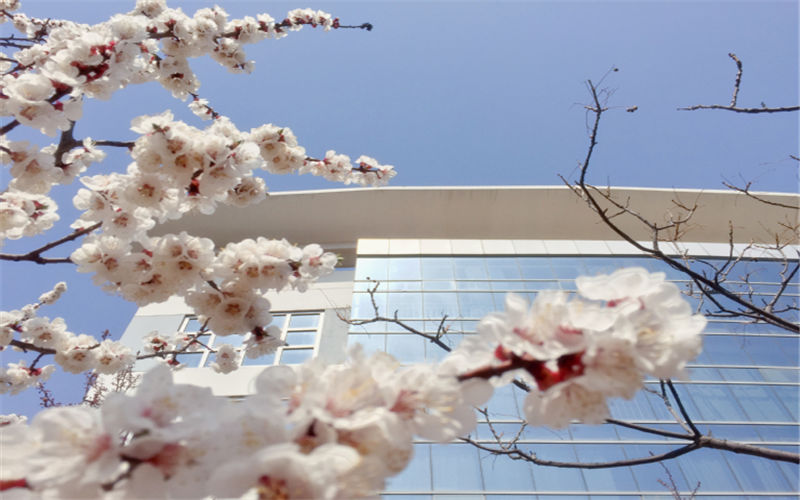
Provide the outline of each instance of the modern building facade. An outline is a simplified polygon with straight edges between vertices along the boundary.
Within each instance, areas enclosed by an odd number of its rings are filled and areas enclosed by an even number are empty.
[[[349,344],[361,343],[368,352],[385,350],[404,363],[433,362],[445,356],[445,350],[388,322],[351,327],[338,318],[370,319],[375,313],[368,290],[377,286],[373,297],[381,315],[394,315],[420,331],[435,332],[446,315],[444,341],[451,346],[474,331],[479,318],[503,307],[505,293],[514,292],[533,299],[539,290],[574,290],[574,277],[610,272],[619,267],[638,266],[663,273],[682,288],[691,289],[686,276],[641,253],[609,231],[567,187],[518,187],[510,188],[385,188],[275,194],[257,208],[222,210],[211,219],[180,221],[188,232],[214,238],[219,244],[248,237],[285,237],[295,243],[317,242],[342,256],[344,267],[305,293],[287,292],[268,296],[287,345],[273,355],[246,361],[240,369],[224,376],[210,371],[207,351],[191,354],[176,380],[210,386],[218,396],[236,397],[250,393],[253,379],[268,364],[295,364],[314,356],[333,363],[343,360]],[[511,500],[672,498],[671,483],[683,494],[705,499],[797,499],[800,477],[796,465],[704,448],[662,463],[597,470],[543,467],[492,455],[465,443],[442,444],[419,441],[409,468],[389,482],[384,498],[398,500]],[[797,451],[800,446],[800,345],[798,335],[768,325],[751,323],[734,318],[710,318],[701,355],[689,367],[689,381],[675,381],[681,398],[701,431],[754,445]],[[689,201],[700,206],[680,245],[664,244],[667,251],[689,257],[695,269],[709,269],[732,251],[746,255],[727,279],[757,300],[769,300],[779,289],[778,281],[787,257],[797,262],[796,234],[782,234],[790,243],[782,252],[763,250],[749,243],[774,241],[775,229],[764,223],[797,220],[797,212],[762,203],[734,193],[619,188],[617,194],[655,221]],[[518,445],[546,459],[581,462],[613,461],[662,453],[686,443],[615,426],[573,424],[562,430],[521,426],[522,392],[510,386],[498,391],[488,406],[490,420],[481,422],[472,437],[487,444],[495,443],[491,428],[507,437],[519,436]],[[140,347],[142,335],[152,330],[194,332],[200,327],[180,298],[139,309],[122,340]],[[678,432],[681,428],[657,395],[641,390],[632,401],[616,400],[610,405],[613,418]],[[795,278],[773,309],[798,306],[800,286]],[[637,240],[650,238],[633,220],[619,222]],[[797,204],[798,196],[772,194],[767,199]],[[659,390],[658,380],[650,380],[647,389]],[[213,347],[215,340],[211,333],[203,342]]]

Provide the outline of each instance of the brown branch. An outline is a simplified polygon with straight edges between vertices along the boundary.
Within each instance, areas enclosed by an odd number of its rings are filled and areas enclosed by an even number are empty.
[[[800,333],[800,327],[792,322],[763,309],[745,300],[714,281],[698,273],[682,263],[664,254],[658,247],[657,235],[654,236],[653,248],[643,245],[635,240],[608,217],[607,209],[603,208],[592,193],[592,189],[586,184],[586,176],[594,149],[597,144],[597,133],[602,114],[608,109],[601,104],[597,89],[592,82],[588,80],[587,85],[593,98],[593,104],[585,107],[595,114],[594,124],[591,130],[589,147],[584,161],[581,166],[581,173],[577,186],[574,186],[561,175],[562,181],[571,186],[574,192],[580,195],[598,215],[605,224],[624,240],[643,252],[664,262],[673,268],[687,275],[701,286],[701,291],[713,301],[712,292],[721,295],[754,314],[763,321],[796,333]],[[651,223],[644,222],[652,229],[656,227]]]
[[[730,189],[735,191],[740,192],[753,199],[766,204],[779,207],[784,208],[795,210],[800,210],[800,206],[794,205],[790,205],[782,203],[770,201],[752,194],[749,189],[753,182],[748,182],[744,188],[741,188],[727,182],[721,183],[726,187]]]
[[[732,97],[730,105],[732,107],[736,106],[737,102],[738,95],[740,87],[743,69],[742,68],[742,61],[732,52],[727,55],[737,64],[737,70]]]
[[[130,149],[134,147],[135,143],[134,141],[126,141],[104,140],[99,140],[97,141],[93,141],[96,146],[103,146],[122,147]]]
[[[679,110],[686,110],[690,111],[704,109],[716,109],[727,110],[740,113],[754,114],[767,113],[787,112],[791,112],[800,110],[800,106],[776,107],[772,108],[768,107],[756,108],[741,108],[722,105],[695,105],[690,107],[676,108]]]
[[[71,259],[67,258],[45,258],[41,257],[42,253],[55,247],[67,242],[72,241],[97,229],[102,225],[102,222],[98,222],[83,229],[75,231],[57,240],[47,244],[39,248],[24,254],[0,254],[0,260],[17,261],[30,261],[39,264],[62,263],[72,263]]]
[[[498,448],[491,447],[480,443],[468,437],[462,437],[461,440],[470,444],[480,449],[496,455],[505,455],[515,460],[524,460],[538,465],[545,466],[562,468],[595,469],[613,468],[653,463],[678,457],[701,447],[701,446],[693,442],[665,453],[640,458],[603,462],[569,462],[549,460],[538,458],[534,452],[524,452],[515,446],[508,449]]]
[[[688,107],[682,107],[677,109],[690,111],[704,109],[715,109],[726,110],[739,113],[754,114],[765,113],[788,112],[796,111],[800,110],[800,106],[776,107],[768,107],[762,103],[762,107],[758,108],[742,108],[736,106],[742,77],[742,62],[733,52],[727,55],[737,64],[737,70],[731,102],[729,105],[696,105]]]

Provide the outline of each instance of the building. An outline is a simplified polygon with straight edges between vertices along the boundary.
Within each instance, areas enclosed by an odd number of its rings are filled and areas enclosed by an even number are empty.
[[[367,289],[381,282],[375,294],[378,307],[420,330],[433,332],[447,314],[445,341],[454,344],[471,332],[482,315],[502,308],[504,294],[511,291],[533,297],[539,289],[573,289],[573,278],[634,265],[667,273],[668,278],[688,287],[687,277],[640,253],[605,227],[567,187],[495,187],[489,188],[403,188],[355,189],[275,194],[258,207],[220,210],[208,225],[208,218],[181,220],[181,228],[223,243],[255,236],[284,237],[295,243],[317,242],[342,255],[343,267],[304,294],[290,292],[269,296],[289,347],[225,376],[204,368],[208,355],[200,351],[175,378],[211,387],[218,396],[246,395],[253,379],[266,363],[297,363],[313,355],[334,363],[343,359],[347,345],[359,341],[368,351],[385,350],[404,362],[437,360],[445,353],[438,347],[393,325],[380,323],[350,327],[336,317],[370,318],[374,313]],[[697,499],[797,499],[800,477],[796,465],[704,448],[663,463],[595,470],[549,468],[493,456],[464,443],[438,444],[419,441],[409,469],[391,480],[384,497],[395,500],[515,500],[671,498],[670,477],[685,496],[697,488]],[[690,365],[691,380],[675,384],[697,427],[718,437],[797,452],[800,445],[800,347],[798,335],[765,325],[717,317],[706,328],[703,353]],[[779,288],[775,280],[784,261],[779,253],[749,247],[750,241],[775,241],[767,222],[797,221],[797,212],[764,204],[732,192],[620,188],[616,193],[656,221],[677,201],[701,206],[679,245],[667,245],[670,251],[712,263],[733,250],[748,257],[728,279],[744,287],[739,277],[748,273],[755,298],[767,297]],[[668,451],[681,443],[617,426],[575,424],[564,430],[529,427],[520,432],[520,446],[552,460],[594,462],[639,457]],[[198,324],[180,299],[140,308],[122,339],[133,346],[141,345],[141,335],[153,330],[197,330]],[[632,401],[613,401],[612,416],[668,430],[680,428],[657,396],[642,390]],[[509,386],[498,392],[488,406],[495,431],[511,437],[520,431],[520,391]],[[777,307],[798,305],[800,286],[795,278]],[[631,221],[619,221],[636,240],[650,238]],[[489,443],[494,442],[487,421],[473,435]],[[796,195],[767,195],[767,200],[797,204]],[[796,261],[796,234],[784,252]],[[728,220],[734,221],[734,246],[730,246]],[[659,389],[655,379],[647,387]]]

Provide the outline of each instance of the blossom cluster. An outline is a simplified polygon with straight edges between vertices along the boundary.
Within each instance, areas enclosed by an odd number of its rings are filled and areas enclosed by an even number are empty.
[[[0,460],[0,483],[11,486],[10,491],[30,490],[47,497],[98,497],[123,494],[133,498],[198,498],[209,494],[233,499],[249,493],[262,498],[361,498],[374,495],[384,487],[385,479],[404,469],[411,457],[413,435],[445,441],[468,432],[477,424],[471,406],[483,403],[492,391],[488,383],[478,380],[462,383],[430,366],[401,367],[397,361],[383,353],[367,358],[356,348],[347,364],[327,367],[313,360],[295,370],[284,365],[268,368],[255,381],[255,393],[239,404],[213,397],[209,389],[173,383],[171,371],[162,365],[145,374],[134,394],[112,394],[100,409],[87,407],[61,407],[39,413],[30,424],[16,420],[0,428],[0,444],[4,451]]]
[[[532,387],[523,405],[526,419],[530,424],[564,427],[574,418],[589,423],[599,423],[608,417],[607,399],[614,397],[632,398],[647,376],[664,379],[684,376],[683,367],[701,351],[701,333],[707,321],[702,315],[692,313],[691,307],[674,284],[666,281],[664,273],[650,273],[642,268],[625,268],[608,275],[578,278],[576,282],[579,298],[570,301],[564,292],[540,292],[530,307],[524,299],[511,293],[506,297],[505,312],[488,315],[477,326],[478,335],[466,339],[443,363],[463,378],[484,378],[502,386],[515,377]]]
[[[527,421],[561,428],[573,419],[595,424],[607,417],[606,398],[634,396],[645,376],[675,377],[699,351],[704,317],[691,314],[688,304],[660,272],[652,274],[641,268],[629,268],[607,275],[577,278],[579,297],[569,302],[564,294],[542,292],[530,308],[517,295],[508,295],[505,312],[490,314],[479,323],[478,330],[438,364],[403,365],[385,352],[368,357],[355,345],[345,363],[331,366],[313,358],[299,366],[275,366],[265,369],[253,382],[254,393],[237,403],[214,398],[208,388],[173,384],[170,369],[163,364],[146,373],[134,394],[111,394],[101,408],[78,407],[49,409],[36,416],[30,425],[16,420],[0,428],[0,445],[4,450],[0,481],[12,490],[64,497],[98,497],[107,493],[147,498],[216,496],[228,498],[255,496],[262,498],[364,498],[383,490],[387,478],[404,470],[412,456],[414,437],[446,442],[474,430],[476,423],[474,407],[486,403],[495,387],[520,380],[532,388],[524,406]],[[192,339],[169,339],[155,332],[146,338],[147,351],[164,352]],[[238,353],[227,345],[217,350],[216,370],[226,372]]]
[[[165,0],[138,0],[133,10],[91,27],[66,21],[36,19],[12,12],[21,6],[17,1],[1,0],[0,23],[9,22],[27,38],[19,50],[0,61],[0,115],[12,118],[0,140],[0,162],[10,165],[10,184],[0,196],[0,241],[39,234],[52,227],[59,218],[55,202],[47,196],[53,186],[79,179],[82,185],[72,202],[82,213],[71,226],[86,237],[70,257],[80,272],[92,273],[95,283],[140,305],[163,301],[172,296],[181,295],[217,335],[247,334],[245,356],[258,356],[282,345],[275,331],[265,327],[270,323],[269,304],[261,295],[268,290],[305,290],[310,282],[332,271],[337,257],[315,245],[299,247],[282,240],[245,240],[218,250],[210,240],[185,233],[151,236],[157,225],[188,213],[211,214],[220,203],[243,207],[266,199],[266,182],[254,174],[258,169],[271,173],[309,173],[347,184],[382,185],[394,175],[394,169],[363,155],[353,162],[348,157],[329,150],[323,159],[310,158],[289,128],[268,124],[242,132],[195,94],[200,85],[189,65],[189,58],[208,55],[232,71],[251,71],[253,62],[247,61],[242,45],[282,37],[307,25],[327,30],[341,27],[338,20],[321,11],[297,8],[278,21],[266,14],[231,20],[221,7],[200,9],[192,16],[167,7]],[[180,100],[192,95],[191,111],[214,122],[202,130],[175,119],[170,111],[133,119],[131,128],[138,138],[133,142],[74,139],[74,123],[80,118],[84,98],[107,99],[125,86],[157,81]],[[86,169],[106,158],[101,146],[127,146],[132,160],[125,172],[85,176]],[[60,142],[42,147],[23,141],[11,141],[4,134],[19,125],[31,127],[51,136],[62,130]],[[102,343],[78,336],[64,341],[75,356],[93,346],[85,359],[107,350]],[[234,353],[222,348],[216,368],[228,372],[236,366]]]
[[[128,85],[156,81],[178,98],[184,98],[198,90],[200,83],[189,65],[188,58],[208,55],[232,72],[251,72],[255,64],[247,59],[242,45],[270,38],[280,38],[307,25],[320,26],[326,30],[339,27],[338,21],[326,13],[303,9],[291,10],[284,21],[277,22],[267,14],[230,21],[226,12],[218,6],[198,10],[192,17],[178,9],[168,8],[164,0],[139,0],[131,12],[114,16],[109,21],[92,26],[63,21],[53,22],[10,13],[19,7],[19,2],[4,1],[0,9],[0,22],[11,21],[17,30],[29,36],[46,36],[43,43],[19,50],[11,59],[4,59],[0,67],[0,86],[3,96],[0,100],[0,115],[13,117],[22,124],[38,129],[49,136],[70,128],[70,124],[81,117],[83,97],[107,99]]]
[[[19,310],[7,311],[0,311],[0,350],[6,349],[15,340],[21,345],[29,347],[39,352],[54,355],[54,360],[65,372],[76,373],[92,370],[102,374],[113,374],[131,366],[135,360],[135,356],[129,348],[120,343],[107,339],[100,341],[89,335],[69,332],[63,318],[56,318],[52,321],[47,317],[37,316],[38,307],[56,302],[66,289],[66,283],[60,282],[51,291],[44,293],[36,304],[29,304]],[[38,383],[46,381],[55,370],[55,365],[47,365],[42,367],[28,366],[23,360],[18,363],[10,363],[4,368],[0,368],[0,394],[10,393],[15,394]]]

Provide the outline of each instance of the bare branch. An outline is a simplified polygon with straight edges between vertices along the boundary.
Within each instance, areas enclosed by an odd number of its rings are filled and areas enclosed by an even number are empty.
[[[733,52],[727,55],[737,64],[737,70],[731,102],[729,105],[696,105],[688,107],[681,107],[677,110],[686,110],[690,111],[704,109],[713,109],[726,110],[739,113],[752,114],[768,113],[787,112],[791,112],[800,110],[800,106],[774,107],[768,107],[762,102],[761,108],[742,108],[736,106],[742,77],[742,62]]]
[[[723,182],[723,185],[728,188],[735,191],[740,192],[755,200],[769,205],[795,210],[800,210],[800,206],[794,205],[790,205],[782,203],[770,201],[755,195],[750,192],[749,189],[753,182],[748,182],[744,188],[741,188],[727,182]]]
[[[597,144],[597,135],[601,116],[608,109],[600,100],[598,89],[588,80],[587,85],[594,103],[585,107],[596,115],[590,134],[587,154],[582,164],[579,181],[573,186],[562,175],[561,179],[571,187],[575,193],[581,196],[607,226],[623,239],[641,251],[664,262],[674,269],[683,273],[696,282],[701,292],[723,309],[722,305],[712,295],[716,294],[722,296],[743,308],[743,314],[796,333],[800,333],[800,326],[739,296],[712,279],[706,277],[691,269],[687,264],[667,255],[660,250],[658,232],[666,228],[675,227],[685,222],[685,218],[676,220],[666,226],[659,226],[645,219],[621,203],[610,200],[618,209],[623,209],[649,227],[654,232],[652,247],[646,246],[635,240],[612,220],[608,213],[608,209],[602,206],[594,194],[600,194],[603,199],[608,199],[600,190],[586,183],[586,176],[594,149]]]
[[[71,259],[67,258],[47,258],[41,257],[42,253],[55,247],[90,233],[101,226],[103,222],[98,222],[81,230],[77,230],[57,240],[47,244],[39,248],[24,254],[0,254],[0,260],[17,261],[30,261],[39,264],[64,263],[72,263]]]
[[[731,101],[729,106],[736,106],[737,102],[738,95],[740,87],[742,75],[742,61],[732,52],[727,55],[737,64],[737,72],[734,85],[734,88]]]

